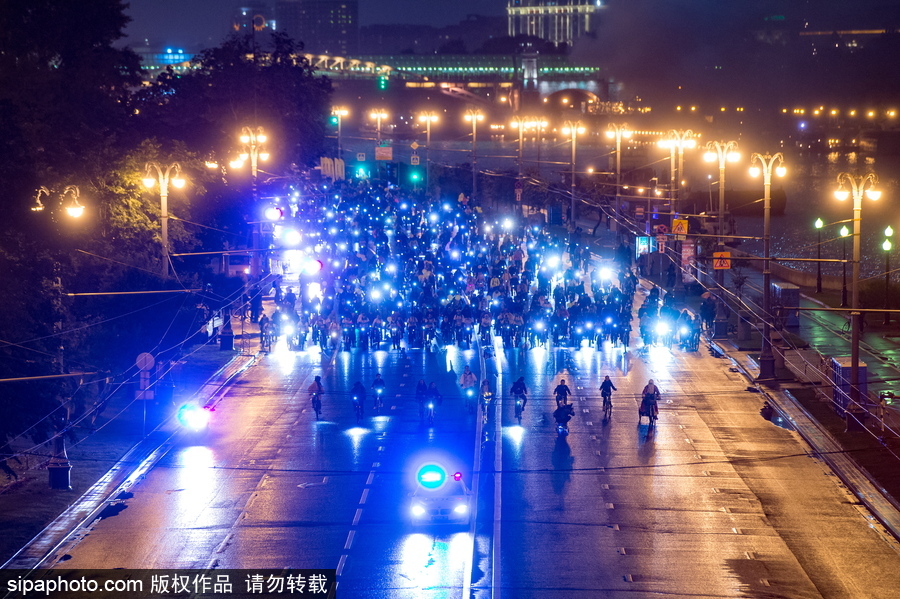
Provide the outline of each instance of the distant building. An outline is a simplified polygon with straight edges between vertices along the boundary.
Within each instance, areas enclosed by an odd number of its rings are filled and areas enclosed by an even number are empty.
[[[161,48],[144,45],[133,48],[134,52],[139,56],[142,62],[142,75],[145,80],[150,81],[155,80],[158,75],[170,68],[177,73],[185,72],[191,68],[191,61],[194,56],[193,52],[187,52],[183,49],[170,47]]]
[[[507,0],[508,36],[526,35],[537,37],[551,42],[558,46],[562,44],[572,45],[575,40],[596,30],[598,14],[601,7],[601,0]]]
[[[278,30],[286,33],[294,39],[303,42],[305,51],[317,54],[327,54],[337,56],[355,55],[358,51],[359,26],[358,13],[358,0],[277,0],[276,7]]]
[[[237,7],[232,14],[232,29],[236,32],[243,32],[247,33],[258,32],[268,29],[274,29],[274,16],[271,6],[265,3],[256,2],[243,4]]]

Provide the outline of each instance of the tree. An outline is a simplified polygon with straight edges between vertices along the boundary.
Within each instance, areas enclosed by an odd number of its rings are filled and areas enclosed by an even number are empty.
[[[133,52],[113,48],[111,44],[120,37],[128,18],[124,13],[125,5],[121,0],[94,0],[85,4],[63,0],[9,0],[0,4],[0,178],[7,183],[4,191],[25,206],[35,186],[78,183],[94,175],[85,167],[102,163],[94,158],[106,155],[124,139],[127,120],[130,113],[129,90],[139,83],[139,60]],[[5,223],[13,228],[19,224],[17,217],[23,210],[14,209]]]
[[[269,40],[254,44],[245,36],[234,35],[218,47],[205,50],[194,59],[192,71],[182,74],[168,72],[161,75],[153,85],[141,91],[138,98],[139,122],[145,137],[182,141],[197,151],[215,151],[220,160],[225,158],[239,146],[237,138],[243,126],[264,127],[270,137],[266,143],[276,165],[309,165],[322,153],[331,91],[331,80],[317,74],[292,40],[282,34],[273,34]]]

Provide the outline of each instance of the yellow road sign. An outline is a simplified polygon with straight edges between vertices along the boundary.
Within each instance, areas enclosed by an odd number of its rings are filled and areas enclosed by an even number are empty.
[[[685,219],[673,219],[672,232],[675,235],[686,235],[688,232],[688,221]]]
[[[716,270],[727,269],[731,268],[730,252],[714,252],[713,255],[714,260],[713,267]]]

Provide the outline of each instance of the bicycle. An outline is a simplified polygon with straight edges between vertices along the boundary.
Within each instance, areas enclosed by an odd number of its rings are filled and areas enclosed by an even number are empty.
[[[377,415],[383,406],[383,402],[382,398],[383,388],[375,388],[374,410]]]
[[[611,393],[607,394],[602,394],[603,402],[603,406],[604,420],[610,420],[612,412]]]
[[[319,393],[313,393],[310,395],[311,399],[311,403],[312,407],[315,412],[316,416],[316,420],[319,420],[320,415],[322,408],[322,404],[321,399]]]
[[[519,425],[521,425],[522,419],[523,410],[524,410],[523,400],[521,396],[517,396],[515,406],[515,417],[517,418]]]
[[[354,411],[356,415],[357,424],[360,424],[363,418],[364,408],[363,404],[357,396],[353,398]]]
[[[429,426],[433,426],[434,422],[435,412],[434,402],[430,401],[426,406],[426,416]]]

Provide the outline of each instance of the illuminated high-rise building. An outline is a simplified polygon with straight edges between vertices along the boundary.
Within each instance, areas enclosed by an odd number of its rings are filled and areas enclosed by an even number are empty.
[[[278,30],[285,32],[296,40],[303,42],[305,51],[318,54],[328,54],[336,56],[351,56],[357,53],[359,32],[358,15],[358,0],[278,0],[276,7]]]
[[[576,39],[595,30],[598,13],[602,6],[600,0],[507,0],[508,36],[527,35],[541,38],[557,45],[566,44],[571,46]]]

